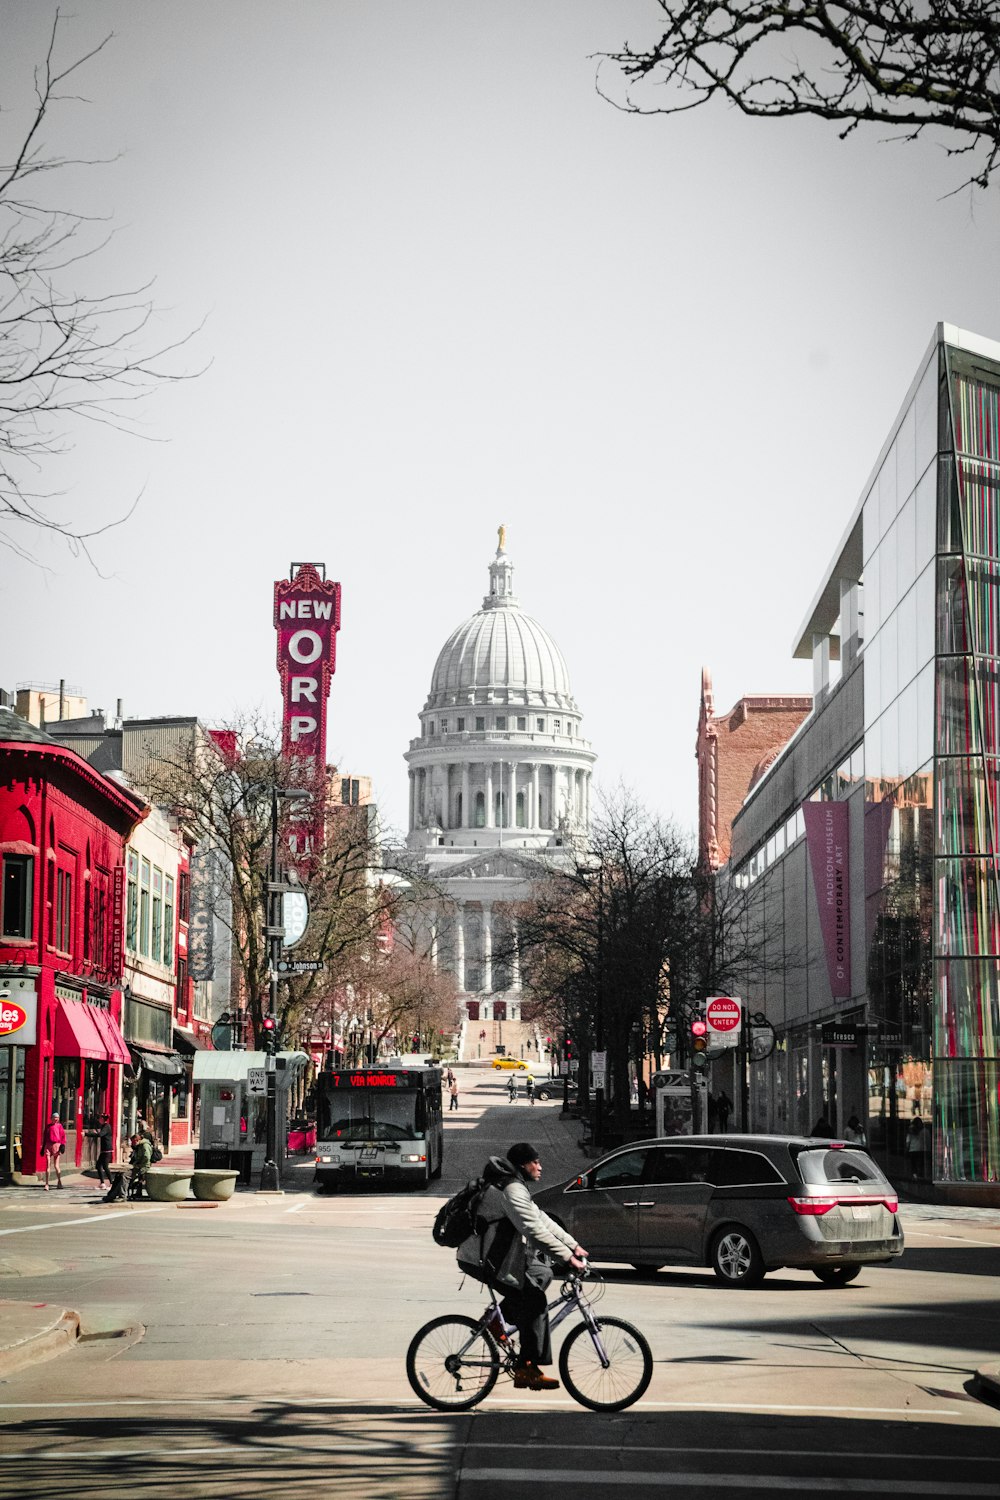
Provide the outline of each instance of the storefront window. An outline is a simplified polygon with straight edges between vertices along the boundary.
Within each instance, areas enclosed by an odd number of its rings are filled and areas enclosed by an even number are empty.
[[[940,1062],[936,1073],[934,1135],[934,1178],[955,1182],[997,1183],[1000,1179],[1000,1066],[995,1059],[967,1059]]]
[[[29,855],[4,854],[2,862],[2,933],[4,937],[30,939],[32,934],[34,861]]]
[[[990,770],[985,774],[982,760],[942,758],[936,764],[936,854],[943,855],[997,853],[1000,849],[1000,823],[996,790],[1000,782],[1000,764],[991,761],[985,762]]]

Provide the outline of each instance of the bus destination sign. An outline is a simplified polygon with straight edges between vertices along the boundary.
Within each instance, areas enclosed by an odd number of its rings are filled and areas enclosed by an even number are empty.
[[[397,1073],[385,1071],[371,1071],[360,1069],[348,1071],[334,1072],[325,1075],[334,1089],[378,1088],[390,1089],[419,1088],[422,1083],[419,1074],[407,1072]]]

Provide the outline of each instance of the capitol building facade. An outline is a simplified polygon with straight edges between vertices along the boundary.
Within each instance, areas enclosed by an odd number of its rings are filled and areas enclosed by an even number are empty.
[[[432,920],[431,955],[454,974],[469,1021],[520,1021],[521,980],[516,921],[510,910],[527,899],[542,866],[557,866],[588,839],[592,773],[596,755],[582,735],[582,715],[572,693],[565,658],[546,631],[521,609],[513,588],[513,570],[501,526],[496,554],[489,566],[489,589],[480,608],[449,635],[436,660],[419,730],[405,755],[409,770],[408,863],[442,899]]]

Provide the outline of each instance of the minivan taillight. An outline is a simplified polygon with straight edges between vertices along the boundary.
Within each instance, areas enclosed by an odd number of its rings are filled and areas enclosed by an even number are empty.
[[[820,1216],[830,1211],[838,1205],[838,1199],[834,1197],[801,1197],[789,1196],[788,1201],[797,1215]]]
[[[886,1195],[882,1200],[887,1210],[894,1215],[898,1212],[898,1197]]]

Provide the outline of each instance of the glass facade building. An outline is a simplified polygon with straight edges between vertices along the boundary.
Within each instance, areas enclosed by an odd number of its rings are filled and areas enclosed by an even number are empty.
[[[898,1179],[920,1181],[931,1190],[978,1189],[981,1201],[999,1201],[1000,1167],[1000,862],[998,792],[1000,749],[1000,345],[940,324],[795,643],[795,654],[814,659],[814,711],[752,791],[734,823],[732,870],[763,927],[765,964],[747,979],[748,1001],[778,1025],[779,1047],[769,1060],[751,1067],[751,1119],[758,1128],[809,1129],[814,1111],[842,1130],[852,1112],[861,1116],[872,1150]],[[800,808],[815,799],[846,802],[843,874],[849,915],[850,983],[837,986],[824,959],[824,931]]]

